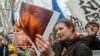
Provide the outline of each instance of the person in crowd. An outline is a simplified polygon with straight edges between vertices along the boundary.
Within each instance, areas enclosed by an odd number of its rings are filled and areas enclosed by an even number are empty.
[[[4,40],[4,38],[1,34],[0,37],[0,56],[8,56],[8,50],[6,44],[3,40]]]
[[[93,50],[100,50],[100,38],[99,27],[100,27],[98,23],[94,22],[90,22],[88,23],[87,23],[85,27],[86,31],[88,34],[89,35],[85,36],[86,43],[85,41],[85,43]]]
[[[14,33],[13,32],[9,32],[6,36],[6,37],[8,41],[7,48],[8,46],[8,56],[18,56],[16,52],[15,51],[16,49],[14,45],[13,46],[13,41]]]
[[[7,46],[8,42],[7,38],[5,36],[2,40],[2,45],[3,43],[6,47]]]
[[[58,22],[57,22],[54,28],[54,32],[56,35],[56,36],[59,40],[53,44],[52,48],[50,44],[46,39],[45,41],[44,37],[39,34],[36,34],[36,44],[38,48],[39,51],[43,54],[45,55],[43,56],[63,56],[61,55],[63,48],[66,48],[66,54],[67,52],[66,56],[92,56],[92,52],[90,48],[82,42],[80,38],[76,37],[78,38],[74,38],[73,35],[75,32],[75,27],[73,23],[69,20],[68,20],[64,19],[66,20],[62,20]]]

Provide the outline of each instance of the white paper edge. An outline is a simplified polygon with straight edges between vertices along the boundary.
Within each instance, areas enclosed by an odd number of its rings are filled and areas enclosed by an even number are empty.
[[[48,38],[54,27],[60,15],[60,13],[55,11],[53,11],[53,14],[45,30],[43,34],[43,36],[45,39],[49,39]]]

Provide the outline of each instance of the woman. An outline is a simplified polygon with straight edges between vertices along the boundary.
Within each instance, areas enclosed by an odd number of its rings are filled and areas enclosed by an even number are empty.
[[[37,34],[36,36],[37,36],[36,40],[36,44],[38,47],[38,48],[43,55],[44,53],[44,56],[61,56],[62,50],[63,48],[66,48],[66,52],[68,56],[92,56],[92,52],[90,48],[83,43],[82,44],[82,40],[79,38],[74,38],[74,35],[73,35],[75,32],[75,27],[73,23],[71,21],[67,20],[62,20],[60,21],[56,24],[54,28],[54,32],[56,35],[56,37],[60,40],[58,42],[54,43],[53,47],[53,51],[52,48],[49,43],[49,42],[44,39],[41,35]],[[59,50],[60,48],[61,50]],[[56,50],[58,51],[55,51]]]

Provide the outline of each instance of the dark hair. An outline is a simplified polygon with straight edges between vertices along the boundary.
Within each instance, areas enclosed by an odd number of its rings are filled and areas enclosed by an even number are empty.
[[[95,22],[88,22],[85,27],[85,29],[86,29],[88,25],[95,25],[99,30],[99,24]]]
[[[73,34],[75,31],[75,27],[73,23],[71,23],[73,22],[67,19],[64,19],[59,21],[55,24],[57,25],[59,23],[64,23],[66,27],[67,25],[68,28],[72,27],[73,29],[72,30]],[[55,29],[54,30],[55,32]]]

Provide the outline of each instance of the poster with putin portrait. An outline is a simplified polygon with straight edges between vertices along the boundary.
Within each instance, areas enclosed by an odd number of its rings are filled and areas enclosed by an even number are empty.
[[[23,30],[27,35],[32,42],[34,43],[35,41],[36,34],[44,35],[42,36],[45,37],[47,39],[52,31],[53,28],[60,14],[61,13],[59,13],[55,11],[50,10],[40,7],[36,5],[26,3],[22,2],[20,10],[20,14],[19,12],[20,15],[20,19],[19,19],[21,23],[20,22],[21,28],[22,30],[23,28]]]

